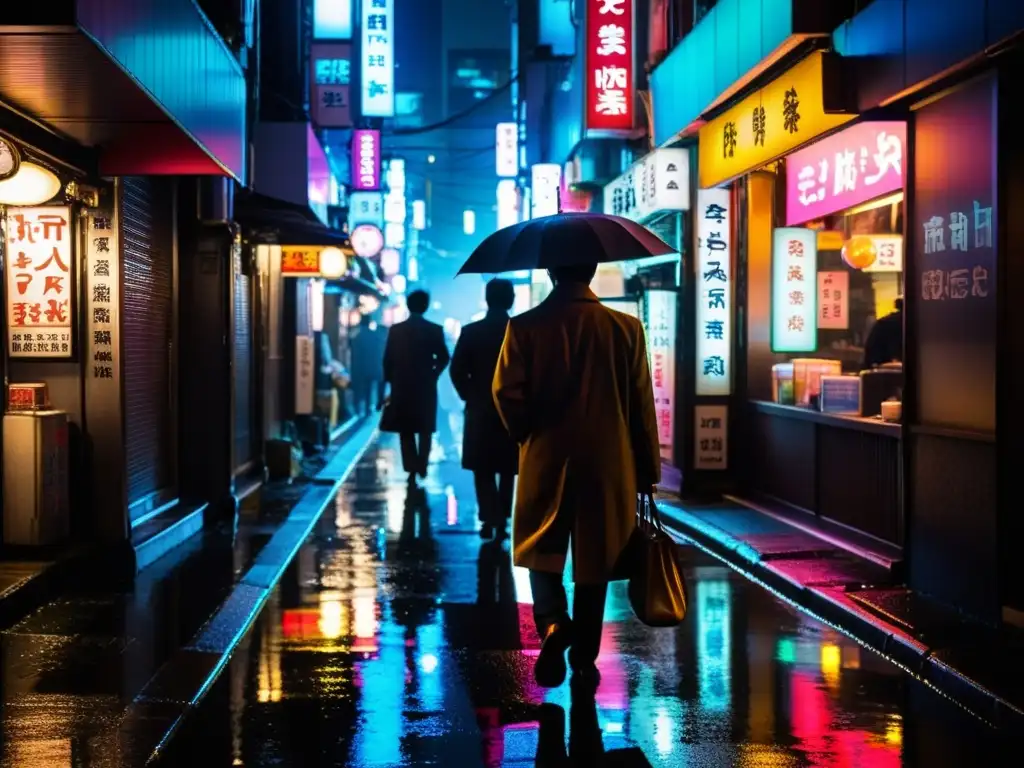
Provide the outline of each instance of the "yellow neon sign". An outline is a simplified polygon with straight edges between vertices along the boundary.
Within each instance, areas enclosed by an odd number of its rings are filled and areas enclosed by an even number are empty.
[[[715,187],[775,160],[818,136],[854,119],[855,114],[826,114],[824,110],[824,53],[816,52],[758,91],[750,95],[699,130],[699,187],[705,188]]]

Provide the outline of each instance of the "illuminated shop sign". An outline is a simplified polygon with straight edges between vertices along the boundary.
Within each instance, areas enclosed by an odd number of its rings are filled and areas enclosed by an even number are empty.
[[[352,187],[358,191],[372,191],[380,188],[381,172],[381,159],[380,132],[376,130],[357,130],[353,132],[351,162]]]
[[[383,193],[375,191],[373,192],[354,192],[349,195],[349,209],[348,222],[350,231],[360,224],[371,224],[383,229],[384,221],[384,210]]]
[[[865,122],[853,126],[787,156],[787,194],[786,225],[799,224],[859,205],[875,198],[903,189],[904,150],[906,138],[906,124],[902,122]]]
[[[72,212],[66,205],[29,208],[8,208],[5,235],[7,260],[7,303],[8,349],[10,358],[69,359],[75,355],[72,297],[75,283],[74,268]]]
[[[531,218],[558,214],[558,199],[561,177],[561,167],[556,164],[537,164],[532,167],[532,205]]]
[[[801,145],[853,119],[854,115],[826,113],[824,107],[824,53],[818,52],[803,60],[781,76],[703,126],[699,133],[699,187],[714,187],[751,171],[792,151]]]
[[[772,300],[771,315],[772,321],[771,344],[773,352],[781,353],[802,352],[814,352],[817,348],[817,232],[804,228],[787,227],[775,229],[773,235],[772,264]]]
[[[634,128],[634,0],[586,0],[585,51],[586,104],[585,127],[588,132],[628,132]]]
[[[394,0],[361,0],[361,109],[363,117],[393,117],[395,113],[394,70]]]
[[[732,317],[731,256],[731,196],[728,188],[698,189],[696,214],[697,246],[697,270],[698,290],[696,314],[696,396],[725,396],[731,394],[731,321]]]
[[[518,131],[518,126],[515,122],[497,123],[496,130],[496,172],[499,177],[515,177],[518,173],[519,166]]]
[[[644,295],[644,323],[646,327],[657,424],[662,458],[672,464],[673,460],[675,365],[677,292],[668,290],[650,290]]]
[[[319,127],[328,128],[347,128],[353,126],[351,103],[351,59],[352,49],[350,43],[314,43],[311,48],[311,100],[313,122]]]
[[[318,40],[347,40],[352,37],[353,15],[352,0],[314,0],[314,15],[313,30],[314,38]],[[364,4],[370,4],[368,0],[364,0]]]
[[[519,215],[519,195],[516,183],[513,179],[503,179],[498,181],[496,193],[497,201],[497,228],[501,229],[518,223]]]
[[[684,211],[689,209],[689,151],[684,149],[657,149],[638,161],[625,173],[604,187],[604,213],[623,217],[639,222],[657,212],[670,211]]]

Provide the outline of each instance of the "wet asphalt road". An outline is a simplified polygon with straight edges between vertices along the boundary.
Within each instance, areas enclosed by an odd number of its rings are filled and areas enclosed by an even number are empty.
[[[396,440],[386,435],[366,455],[297,558],[207,699],[176,735],[163,763],[187,766],[451,766],[614,765],[886,768],[901,765],[937,767],[1017,764],[1000,752],[995,732],[886,661],[686,545],[682,548],[690,579],[690,615],[676,630],[652,630],[634,620],[621,583],[612,587],[600,664],[603,681],[594,699],[572,700],[568,685],[548,692],[533,685],[531,671],[539,644],[532,626],[530,592],[525,573],[510,566],[507,548],[479,543],[471,479],[454,459],[434,463],[423,494],[409,496],[398,463]]]

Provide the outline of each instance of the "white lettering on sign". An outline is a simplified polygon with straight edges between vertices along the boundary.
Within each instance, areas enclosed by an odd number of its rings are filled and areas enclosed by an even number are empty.
[[[926,301],[985,299],[989,297],[991,290],[989,270],[981,264],[967,265],[959,268],[924,270],[921,275],[921,298]],[[976,250],[992,248],[992,207],[975,200],[972,206],[973,216],[969,217],[964,212],[954,211],[948,215],[949,251],[969,253]],[[945,216],[934,215],[924,219],[924,254],[935,254],[947,250],[944,226]]]
[[[697,268],[696,349],[696,395],[701,396],[723,396],[731,394],[731,196],[728,188],[698,189],[697,198]]]
[[[587,112],[586,127],[591,130],[627,131],[633,127],[633,39],[634,9],[633,0],[587,0],[585,43],[587,78]]]
[[[903,189],[903,149],[906,138],[906,124],[901,122],[868,122],[857,124],[791,154],[787,159],[787,200],[786,223],[791,226],[847,209],[885,194]]]
[[[700,470],[725,470],[728,466],[728,407],[724,405],[699,405],[694,408],[695,420],[694,437],[695,435],[694,468]]]
[[[363,188],[370,188],[376,185],[378,173],[377,164],[376,139],[370,134],[364,134],[360,137],[359,154],[359,163],[360,183]]]

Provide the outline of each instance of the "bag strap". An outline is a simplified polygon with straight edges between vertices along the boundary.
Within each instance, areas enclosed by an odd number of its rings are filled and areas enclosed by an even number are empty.
[[[642,517],[655,528],[663,533],[667,533],[661,515],[654,498],[650,493],[643,492],[638,494],[640,504],[643,512]]]

